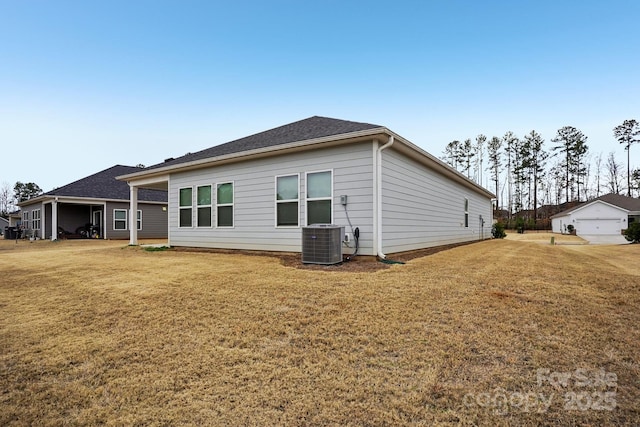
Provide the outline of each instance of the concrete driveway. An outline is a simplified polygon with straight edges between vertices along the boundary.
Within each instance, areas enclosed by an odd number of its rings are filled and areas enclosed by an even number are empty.
[[[588,241],[590,245],[591,244],[614,245],[625,244],[629,244],[630,242],[626,240],[624,236],[620,235],[580,235],[581,238]]]

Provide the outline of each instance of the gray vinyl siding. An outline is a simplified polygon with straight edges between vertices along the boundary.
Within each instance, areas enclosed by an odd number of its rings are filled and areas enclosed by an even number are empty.
[[[382,151],[382,235],[383,252],[387,254],[461,242],[477,240],[490,237],[492,213],[490,199],[428,168],[392,149]],[[464,226],[464,198],[469,198],[469,227]],[[479,221],[480,214],[485,219],[484,227],[480,228]]]
[[[129,202],[108,202],[104,216],[104,224],[106,231],[106,238],[111,239],[130,239],[130,234],[129,227],[136,225],[136,218],[131,219],[129,211],[130,206]],[[167,238],[168,234],[168,229],[167,222],[168,214],[167,210],[162,209],[167,205],[159,204],[149,204],[142,202],[138,202],[138,210],[142,210],[142,229],[138,231],[138,238],[144,239],[147,238]],[[126,230],[114,230],[114,210],[127,210],[127,226]]]
[[[348,195],[348,214],[354,227],[359,227],[362,252],[372,254],[373,240],[372,161],[373,153],[372,142],[367,142],[247,161],[180,173],[172,174],[169,183],[169,210],[170,246],[181,246],[296,252],[301,250],[301,227],[306,225],[305,198],[306,193],[305,172],[333,170],[333,223],[344,226],[350,232],[344,208],[340,203],[340,195]],[[193,227],[183,228],[178,227],[179,188],[192,187],[195,196],[197,186],[212,185],[213,200],[212,213],[212,227],[204,228],[196,227],[196,206],[192,208]],[[276,228],[275,177],[289,174],[299,174],[299,227]],[[216,228],[215,184],[234,182],[234,228]],[[350,253],[350,249],[345,248],[345,253]]]

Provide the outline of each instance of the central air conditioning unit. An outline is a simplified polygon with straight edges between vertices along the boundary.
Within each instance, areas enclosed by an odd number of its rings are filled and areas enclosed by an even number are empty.
[[[342,252],[342,242],[344,234],[344,227],[328,224],[313,224],[302,228],[302,262],[310,264],[322,264],[329,265],[339,263],[343,261]]]

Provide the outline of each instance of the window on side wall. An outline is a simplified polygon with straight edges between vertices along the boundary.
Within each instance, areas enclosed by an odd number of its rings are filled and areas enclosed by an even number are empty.
[[[114,209],[114,214],[113,219],[114,217],[113,228],[115,230],[126,230],[127,228],[127,210],[123,209]]]
[[[465,228],[468,228],[469,226],[469,201],[466,197],[464,200],[464,224]]]
[[[22,213],[22,226],[25,228],[29,228],[29,212],[27,211]]]
[[[179,227],[192,227],[192,202],[193,204],[192,196],[193,190],[190,186],[186,188],[181,188],[179,191]]]
[[[216,200],[217,212],[217,227],[234,227],[234,186],[233,182],[223,183],[217,184]]]
[[[299,174],[280,176],[276,177],[276,227],[299,227]]]
[[[318,224],[332,224],[332,199],[333,199],[332,171],[317,172],[307,173],[306,178],[306,197],[307,225]]]
[[[138,231],[142,230],[142,210],[137,210],[137,229]]]
[[[211,185],[197,187],[197,227],[212,227],[212,195],[211,191],[212,189]]]
[[[36,230],[40,230],[41,226],[41,211],[42,210],[38,209],[33,211],[32,218],[32,229]]]

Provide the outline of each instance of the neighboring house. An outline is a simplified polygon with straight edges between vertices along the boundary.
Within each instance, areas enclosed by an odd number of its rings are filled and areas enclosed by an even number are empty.
[[[4,235],[4,233],[5,227],[9,227],[10,222],[9,221],[9,220],[2,217],[0,217],[0,235]]]
[[[88,225],[94,225],[94,236],[105,239],[125,239],[129,237],[131,224],[135,224],[138,235],[143,238],[166,238],[168,233],[167,220],[167,191],[149,189],[141,190],[138,195],[140,202],[137,207],[135,221],[131,221],[129,207],[130,189],[127,183],[114,179],[118,175],[128,174],[142,170],[137,167],[117,165],[107,169],[18,204],[21,208],[22,224],[25,236],[53,239],[60,238],[78,238]]]
[[[345,254],[353,250],[353,230],[359,229],[360,254],[377,256],[429,247],[491,238],[493,194],[402,137],[382,126],[314,116],[309,118],[164,162],[117,178],[128,181],[132,189],[132,207],[137,206],[136,190],[144,188],[166,188],[169,196],[169,245],[174,246],[301,252],[302,227],[313,224],[334,224],[345,227],[351,249],[345,248]],[[137,230],[131,230],[131,244],[137,244]]]
[[[552,221],[552,231],[556,233],[566,233],[569,225],[574,226],[577,236],[597,235],[620,236],[623,230],[627,229],[629,222],[640,221],[640,199],[613,194],[608,194],[559,213],[551,217]]]

